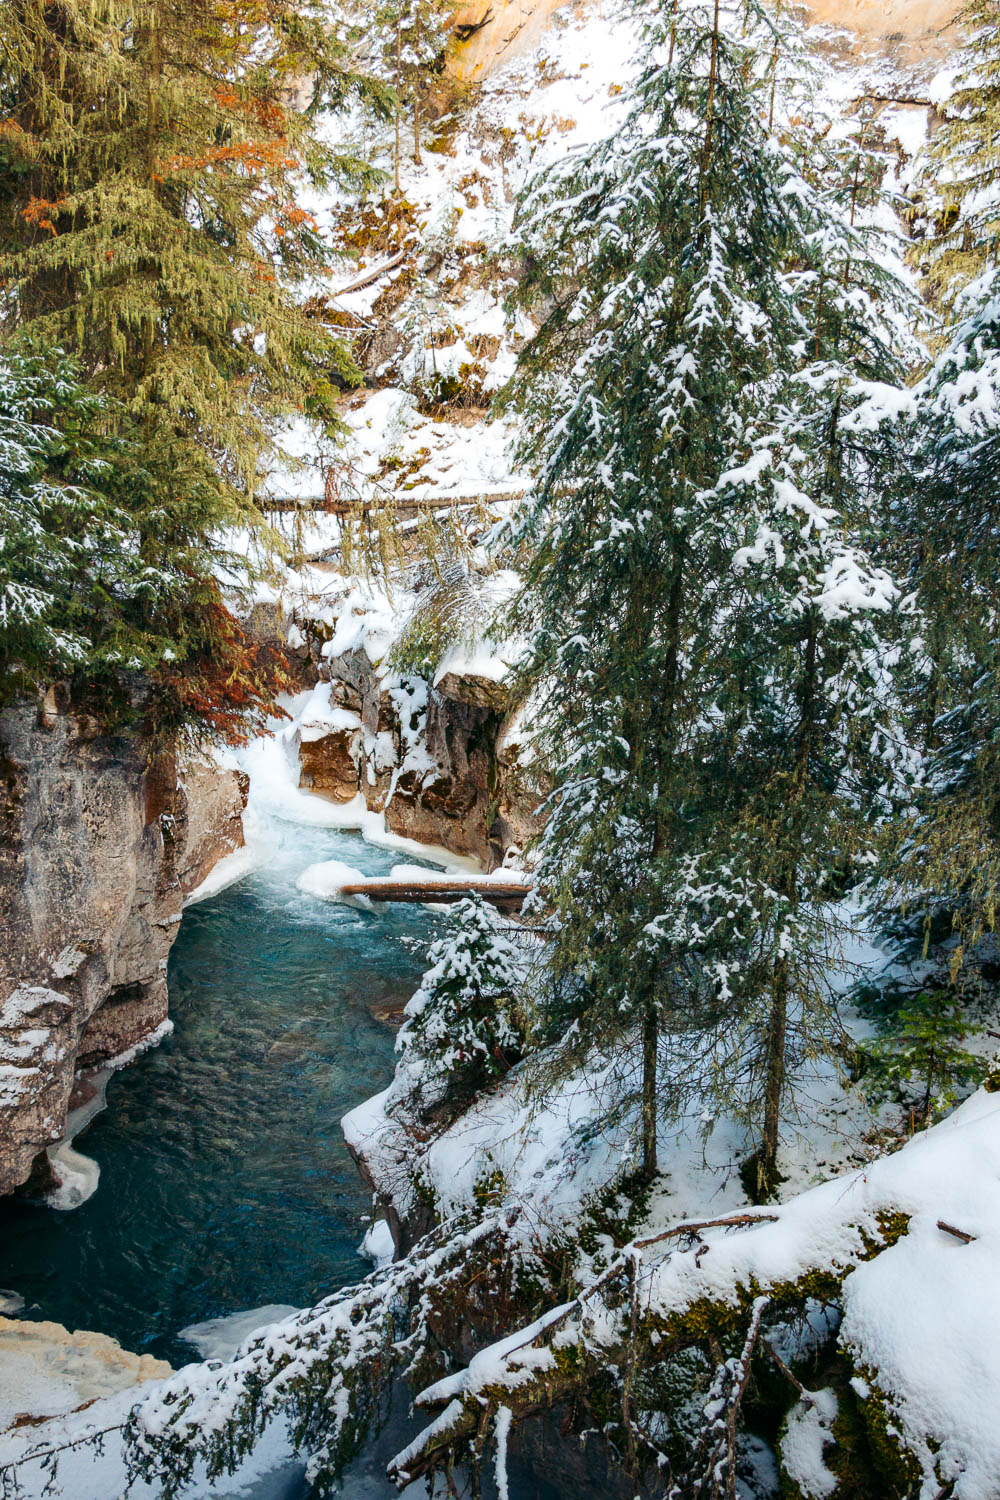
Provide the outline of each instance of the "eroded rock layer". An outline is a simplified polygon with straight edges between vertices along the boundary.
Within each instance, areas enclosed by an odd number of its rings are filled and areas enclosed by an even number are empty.
[[[44,1182],[45,1148],[61,1138],[78,1067],[116,1059],[152,1036],[167,1017],[167,958],[179,924],[183,900],[220,858],[241,844],[246,779],[200,759],[179,766],[173,754],[148,760],[135,736],[102,734],[94,721],[73,713],[51,693],[42,707],[23,705],[0,714],[0,1192],[9,1192],[35,1173]]]

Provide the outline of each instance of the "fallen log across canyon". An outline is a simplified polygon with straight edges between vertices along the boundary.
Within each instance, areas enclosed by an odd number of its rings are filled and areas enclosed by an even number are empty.
[[[449,877],[417,881],[410,879],[376,878],[343,885],[339,893],[344,896],[363,896],[373,901],[384,902],[424,903],[428,902],[453,903],[475,894],[501,910],[518,910],[531,889],[530,882],[523,880],[501,881],[471,877]]]

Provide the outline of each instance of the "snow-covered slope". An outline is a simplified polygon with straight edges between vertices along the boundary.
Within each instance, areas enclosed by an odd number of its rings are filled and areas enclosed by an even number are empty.
[[[523,314],[508,319],[504,304],[511,287],[500,254],[513,224],[519,195],[529,177],[545,165],[612,132],[623,115],[623,93],[637,66],[642,15],[634,9],[593,4],[555,9],[543,36],[531,51],[491,70],[470,92],[441,92],[448,111],[426,129],[418,164],[413,158],[413,136],[405,131],[400,195],[374,196],[359,208],[336,194],[308,203],[320,226],[345,253],[328,285],[318,290],[356,339],[367,384],[344,399],[343,414],[352,434],[346,449],[332,460],[332,487],[347,498],[363,493],[411,499],[518,493],[526,481],[509,458],[510,423],[490,415],[489,404],[513,372],[517,351],[532,328]],[[818,107],[853,131],[860,100],[869,100],[868,145],[882,146],[901,187],[948,78],[947,55],[955,34],[940,35],[935,26],[950,19],[951,0],[937,0],[896,25],[869,1],[844,8],[813,0],[807,5],[819,74]],[[307,461],[301,473],[275,475],[273,493],[320,496],[324,487],[316,435],[304,422],[288,438],[288,449]],[[374,134],[362,142],[380,166],[391,167],[390,140]],[[337,527],[328,520],[316,535],[334,535]]]
[[[336,476],[347,494],[365,479],[406,497],[504,492],[518,489],[524,478],[512,472],[507,454],[509,426],[488,416],[488,404],[513,371],[516,352],[531,326],[523,320],[508,323],[503,304],[510,285],[493,259],[509,234],[519,194],[529,174],[567,151],[612,131],[623,107],[618,100],[635,63],[638,24],[634,17],[605,17],[598,7],[556,13],[544,38],[530,53],[495,71],[467,97],[455,91],[447,114],[430,127],[417,165],[410,135],[402,164],[401,197],[374,198],[358,209],[335,197],[309,203],[321,227],[346,248],[344,258],[324,294],[355,332],[369,383],[345,401],[344,416],[353,434]],[[276,478],[275,488],[307,494],[322,493],[322,478],[314,468]],[[289,439],[289,450],[308,458],[313,439],[304,424]],[[365,141],[383,167],[389,165],[388,141]],[[355,291],[338,292],[384,268]]]

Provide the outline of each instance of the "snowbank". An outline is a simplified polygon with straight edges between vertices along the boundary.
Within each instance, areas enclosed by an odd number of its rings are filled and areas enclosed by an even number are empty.
[[[359,1256],[371,1260],[378,1269],[394,1261],[395,1247],[390,1227],[386,1219],[376,1219],[367,1231],[358,1250]]]
[[[362,871],[339,860],[330,860],[310,865],[295,882],[299,890],[320,900],[340,902],[370,911],[375,910],[375,904],[365,895],[345,895],[342,888],[346,885],[363,883],[366,877]]]
[[[214,1318],[190,1325],[180,1331],[178,1337],[193,1346],[204,1360],[232,1358],[242,1343],[251,1336],[295,1313],[298,1309],[288,1304],[268,1304],[256,1308]]]

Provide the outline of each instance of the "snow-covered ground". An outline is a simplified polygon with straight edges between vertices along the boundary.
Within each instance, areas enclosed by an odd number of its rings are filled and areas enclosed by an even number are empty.
[[[1000,1427],[995,1416],[1000,1377],[1000,1097],[981,1090],[945,1121],[870,1166],[830,1180],[759,1214],[759,1222],[704,1228],[689,1241],[650,1243],[645,1225],[635,1248],[625,1247],[622,1260],[639,1253],[643,1308],[666,1317],[682,1314],[706,1298],[734,1306],[756,1288],[759,1303],[818,1269],[837,1267],[845,1271],[839,1341],[862,1374],[852,1381],[859,1399],[883,1404],[887,1430],[900,1433],[921,1471],[909,1493],[925,1500],[949,1493],[957,1500],[995,1500],[1000,1462]],[[419,1399],[424,1404],[456,1403],[508,1385],[512,1394],[537,1371],[555,1367],[554,1351],[590,1337],[598,1348],[615,1340],[614,1316],[585,1291],[578,1300],[487,1349]],[[792,1411],[791,1471],[807,1495],[820,1500],[833,1493],[835,1479],[822,1460],[834,1407],[831,1392],[807,1393]],[[906,1230],[874,1256],[870,1252],[902,1215]],[[563,1324],[549,1348],[541,1337],[552,1318]]]
[[[389,223],[390,203],[370,202],[370,247],[344,262],[324,291],[362,326],[377,320],[388,291],[396,304],[390,318],[401,344],[375,373],[377,386],[348,397],[343,414],[352,434],[343,455],[351,474],[347,487],[366,479],[408,497],[495,494],[522,489],[526,477],[513,470],[508,450],[513,429],[506,419],[492,419],[484,408],[513,372],[517,350],[533,326],[522,314],[509,319],[503,305],[512,284],[490,259],[508,239],[519,193],[532,172],[614,129],[623,112],[622,88],[636,68],[638,19],[591,6],[585,13],[562,11],[536,50],[493,73],[451,117],[430,129],[419,166],[405,150],[401,188],[406,211],[383,235],[378,232],[379,220]],[[421,397],[451,379],[475,388],[470,404],[430,415]],[[277,494],[322,495],[322,474],[309,463],[297,473],[275,475],[271,488]],[[322,229],[337,240],[346,208],[339,193],[311,198],[307,205]],[[317,453],[315,436],[304,422],[287,435],[286,450],[307,461]],[[335,290],[392,261],[401,248],[406,252],[403,262],[367,287],[338,296]],[[365,141],[379,159],[378,137]]]

